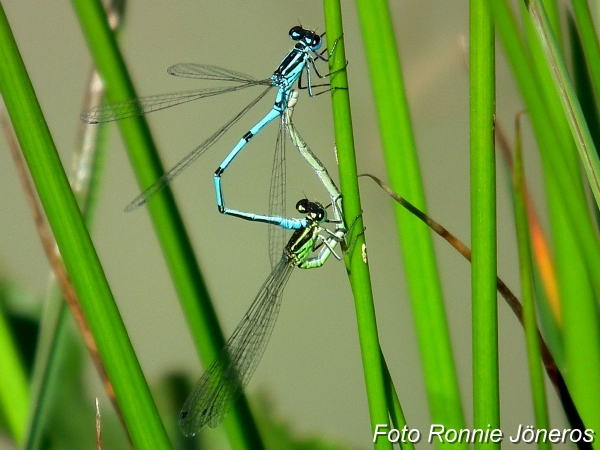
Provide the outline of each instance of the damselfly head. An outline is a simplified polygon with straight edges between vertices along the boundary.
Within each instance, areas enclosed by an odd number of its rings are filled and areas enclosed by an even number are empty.
[[[305,29],[300,26],[294,26],[289,30],[289,35],[292,40],[297,41],[302,43],[314,51],[318,50],[322,44],[321,36],[310,30]]]
[[[307,199],[302,199],[297,202],[296,207],[297,211],[302,214],[306,214],[308,218],[316,222],[320,223],[327,220],[327,215],[324,207],[320,203],[316,202],[312,202]]]

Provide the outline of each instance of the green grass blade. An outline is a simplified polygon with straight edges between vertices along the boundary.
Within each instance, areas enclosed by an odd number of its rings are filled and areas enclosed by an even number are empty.
[[[0,381],[0,408],[8,426],[10,432],[15,443],[20,445],[23,441],[25,433],[26,420],[29,407],[29,390],[26,372],[4,311],[4,299],[0,297]]]
[[[598,319],[597,297],[600,292],[598,272],[595,268],[600,267],[596,258],[600,255],[597,236],[590,237],[580,244],[582,237],[576,232],[577,226],[572,226],[559,214],[553,217],[553,223],[562,224],[562,228],[571,230],[561,236],[561,246],[557,247],[557,257],[558,277],[564,316],[564,339],[567,373],[566,380],[585,425],[589,428],[596,429],[600,424],[600,323]],[[535,1],[526,2],[532,23],[546,59],[545,63],[552,76],[555,90],[558,94],[561,104],[560,112],[567,122],[587,175],[589,184],[598,204],[599,200],[598,177],[600,173],[600,162],[577,98],[569,78],[563,56],[559,52],[555,39],[548,25],[548,21],[542,5]],[[578,217],[578,222],[584,222],[585,226],[591,221],[587,213]],[[580,203],[586,201],[583,192],[577,199]],[[595,262],[586,261],[584,257],[596,256]],[[583,253],[583,256],[573,257],[574,252]]]
[[[470,130],[471,184],[472,306],[473,374],[474,428],[485,429],[488,425],[493,429],[500,429],[498,350],[497,286],[496,282],[497,266],[496,227],[496,179],[494,133],[495,105],[495,68],[494,29],[489,3],[484,0],[470,0]],[[475,443],[476,448],[500,447],[499,443]]]
[[[408,425],[401,406],[398,395],[392,380],[383,352],[381,352],[381,356],[385,371],[385,379],[388,408],[391,421],[394,429],[401,430],[408,429]],[[401,446],[403,450],[414,450],[415,448],[413,442],[405,438]]]
[[[545,9],[548,17],[549,23],[553,32],[555,36],[560,36],[561,34],[560,12],[558,7],[557,0],[542,0]],[[562,51],[565,49],[561,40],[560,39],[557,43]]]
[[[568,72],[565,62],[550,26],[549,21],[542,4],[536,0],[527,2],[532,21],[545,54],[547,62],[555,81],[557,91],[559,92],[564,114],[567,119],[574,140],[580,155],[581,161],[587,175],[588,181],[597,204],[600,208],[600,160],[592,139]]]
[[[214,309],[208,298],[208,293],[188,236],[170,190],[165,188],[148,202],[148,208],[170,272],[172,277],[195,343],[205,367],[215,358],[224,345],[225,340],[219,326]],[[112,101],[137,97],[113,35],[108,26],[101,3],[96,0],[72,0],[96,66],[107,85],[108,99]],[[146,121],[142,116],[122,121],[118,123],[141,188],[149,186],[164,173]],[[234,406],[224,422],[233,447],[253,449],[264,447],[247,403],[243,397]]]
[[[521,147],[520,132],[517,132],[517,141],[514,160],[514,183],[515,217],[517,232],[523,312],[523,323],[526,339],[535,418],[536,429],[549,429],[549,424],[541,356],[539,352],[539,346],[534,297],[532,256],[528,217],[526,209],[525,188]],[[551,449],[550,442],[539,442],[537,446],[541,449]]]
[[[600,279],[598,271],[592,268],[600,267],[600,252],[597,234],[593,227],[587,204],[582,182],[579,178],[578,162],[569,121],[563,109],[565,96],[556,83],[556,75],[549,72],[557,68],[546,61],[547,49],[540,49],[539,32],[529,30],[536,27],[529,22],[534,21],[526,10],[523,19],[529,39],[532,58],[529,59],[507,2],[493,2],[496,23],[519,87],[529,112],[540,151],[550,215],[556,270],[564,321],[564,351],[559,349],[559,354],[564,353],[567,384],[585,424],[589,429],[598,419],[598,327],[596,298],[600,288]]]
[[[347,224],[354,224],[347,242],[354,243],[345,259],[351,285],[354,296],[360,345],[370,414],[372,431],[380,424],[389,424],[383,366],[380,352],[372,290],[367,261],[363,259],[361,250],[365,244],[357,174],[346,70],[341,70],[331,77],[332,101],[336,145],[339,164],[339,175],[344,208],[345,220]],[[336,0],[326,0],[324,4],[325,20],[328,37],[328,49],[330,53],[336,37],[341,37],[343,33],[340,2]],[[345,68],[344,40],[339,39],[329,65],[331,72]],[[392,444],[386,439],[378,439],[374,447],[378,449],[392,449]]]
[[[137,449],[169,449],[170,444],[130,342],[96,253],[79,211],[37,100],[2,7],[0,5],[0,89],[34,182],[66,267],[97,345],[125,419],[133,443]]]
[[[539,90],[545,102],[545,107],[548,111],[549,119],[556,129],[544,134],[555,132],[560,146],[558,148],[542,149],[542,158],[552,163],[553,167],[544,167],[546,182],[553,187],[549,194],[552,231],[556,255],[560,264],[569,260],[586,258],[596,264],[600,255],[597,237],[592,229],[592,222],[587,203],[584,180],[582,176],[580,161],[567,119],[562,111],[561,93],[557,88],[552,70],[547,63],[544,49],[539,40],[535,26],[524,4],[521,9],[526,32],[526,36],[532,57],[533,71],[539,78]],[[577,280],[566,277],[559,270],[557,278],[563,295],[575,295],[570,286],[590,283],[590,276],[584,272],[577,274]],[[596,289],[600,289],[600,278],[592,273],[591,281],[595,283]],[[583,247],[572,246],[572,240],[584,240]],[[572,211],[571,204],[576,205],[578,212]],[[569,221],[564,220],[564,214],[568,214]],[[536,116],[541,115],[536,111]]]
[[[48,424],[53,395],[59,388],[57,384],[59,380],[57,374],[63,362],[58,355],[64,352],[71,336],[66,331],[71,323],[67,320],[66,303],[54,277],[52,284],[47,290],[46,303],[41,322],[31,381],[32,409],[30,413],[28,434],[25,448],[31,450],[39,448],[43,432]],[[84,217],[87,228],[91,230],[100,183],[103,174],[106,145],[107,126],[103,123],[95,126],[89,124],[79,128],[69,180],[81,212]],[[106,87],[96,69],[92,66],[87,82],[87,90],[85,94],[84,109],[90,108],[103,101]],[[125,0],[111,2],[107,9],[107,13],[111,19],[111,27],[118,35],[125,18]]]
[[[40,325],[38,340],[35,356],[31,381],[32,408],[29,414],[29,419],[27,437],[24,448],[28,450],[34,450],[40,447],[40,443],[48,420],[48,416],[51,406],[52,393],[56,391],[56,385],[59,381],[53,374],[58,372],[60,348],[65,345],[66,337],[69,323],[65,318],[67,314],[67,308],[57,285],[54,285],[50,292]]]
[[[572,16],[569,16],[568,23],[569,36],[571,44],[571,64],[573,72],[573,79],[580,103],[597,150],[600,148],[600,121],[593,81],[587,64],[582,40]]]
[[[586,73],[586,80],[594,87],[586,92],[586,98],[579,98],[585,113],[584,101],[589,104],[587,110],[594,109],[594,122],[590,124],[588,115],[586,114],[589,126],[594,128],[593,136],[597,149],[600,144],[597,116],[596,106],[600,95],[600,46],[591,15],[588,2],[576,1],[572,3],[580,39],[581,48],[585,57],[585,62],[589,71],[589,78]],[[577,73],[579,67],[574,65],[574,72]],[[580,64],[584,66],[583,60],[580,60]],[[571,35],[575,35],[574,31]]]
[[[464,428],[464,420],[453,356],[431,235],[428,228],[399,205],[394,205],[395,214],[408,286],[424,372],[432,423],[438,423],[453,429]],[[384,155],[390,184],[393,190],[401,194],[422,210],[426,210],[423,190],[410,117],[403,83],[399,57],[387,2],[380,0],[373,1],[357,0],[357,7],[377,112]],[[455,444],[462,448],[466,448],[466,444]]]
[[[538,33],[532,19],[524,3],[521,3],[520,11],[525,32],[525,42],[531,57],[531,69],[537,83],[537,89],[548,111],[548,119],[557,128],[549,132],[555,134],[561,145],[560,151],[551,154],[552,160],[556,159],[565,166],[565,172],[576,190],[577,195],[582,196],[584,183],[580,172],[579,159],[570,129],[564,114],[562,114],[562,105],[561,94],[557,89],[552,69],[547,63],[546,52],[538,37]]]
[[[556,91],[552,87],[547,88],[549,75],[545,64],[540,68],[530,59],[516,21],[507,1],[492,2],[496,25],[507,57],[530,117],[539,149],[543,169],[545,188],[550,217],[552,244],[557,265],[564,261],[578,260],[583,257],[589,267],[600,267],[600,255],[597,235],[593,227],[577,165],[577,157],[572,140],[558,101],[548,96],[548,90]],[[582,283],[590,283],[586,277],[591,278],[597,292],[600,292],[600,275],[593,271],[580,273],[577,281],[563,277],[557,267],[557,279],[562,296],[568,290],[568,286],[576,286]],[[531,51],[534,61],[542,60],[534,45]],[[563,354],[562,349],[552,349],[556,354]],[[543,328],[555,328],[555,324]],[[573,238],[578,244],[573,246]],[[528,16],[523,20],[527,24]]]
[[[47,289],[46,302],[41,322],[31,380],[32,409],[30,413],[28,433],[25,448],[31,450],[39,448],[42,436],[49,419],[48,415],[54,398],[53,394],[58,390],[56,374],[59,370],[61,361],[58,355],[64,352],[70,336],[67,332],[70,323],[67,319],[66,303],[57,283],[56,278],[52,278],[52,285]],[[103,167],[103,157],[105,153],[105,124],[98,129],[88,125],[81,129],[80,144],[73,157],[73,170],[70,175],[70,182],[87,227],[91,229],[92,218],[95,207],[95,202]],[[93,103],[91,97],[98,96],[103,97],[104,86],[101,82],[100,92],[88,93],[87,100]],[[90,86],[97,88],[99,84],[91,81],[98,78],[98,73],[94,70],[90,77]]]

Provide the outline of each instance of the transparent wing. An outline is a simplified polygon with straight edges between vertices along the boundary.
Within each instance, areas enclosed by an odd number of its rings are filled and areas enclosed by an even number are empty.
[[[128,212],[133,210],[147,202],[150,197],[162,189],[174,178],[193,162],[209,148],[232,126],[257,103],[264,97],[271,88],[271,85],[260,94],[260,95],[229,121],[226,123],[202,143],[193,150],[166,173],[133,200],[124,210]]]
[[[246,83],[234,86],[220,87],[213,87],[145,97],[126,100],[121,102],[109,103],[84,111],[79,118],[84,122],[93,124],[120,120],[132,117],[146,114],[199,99],[236,91],[252,86],[261,85],[265,83],[257,82],[244,82]]]
[[[286,203],[286,173],[285,154],[286,138],[283,120],[284,116],[282,114],[280,122],[272,168],[269,201],[269,216],[283,217],[287,217],[285,209]],[[268,231],[269,255],[272,269],[278,262],[286,243],[286,230],[281,226],[269,224]]]
[[[184,435],[193,437],[205,424],[214,427],[220,424],[251,378],[265,350],[279,312],[283,290],[295,265],[284,255],[264,283],[248,311],[215,361],[211,364],[186,401],[179,416],[179,425]]]
[[[225,81],[254,85],[259,84],[271,85],[270,79],[258,80],[251,76],[240,72],[234,71],[220,67],[210,65],[189,63],[179,63],[168,68],[167,72],[172,75],[181,77],[206,80]]]

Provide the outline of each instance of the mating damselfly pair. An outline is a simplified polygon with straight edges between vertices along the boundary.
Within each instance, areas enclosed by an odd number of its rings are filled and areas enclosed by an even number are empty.
[[[101,106],[85,112],[81,117],[85,122],[93,123],[113,121],[144,114],[199,99],[256,86],[266,86],[263,92],[153,184],[132,201],[125,210],[129,211],[145,203],[208,149],[275,86],[277,91],[274,103],[269,112],[241,138],[215,172],[214,180],[218,210],[222,213],[245,219],[269,224],[269,253],[271,258],[272,270],[244,317],[217,358],[209,367],[185,403],[179,417],[179,424],[185,435],[194,435],[204,425],[217,426],[223,419],[252,376],[269,340],[279,310],[283,289],[294,267],[313,268],[322,266],[332,254],[339,260],[334,248],[344,241],[347,231],[343,217],[340,192],[322,164],[300,137],[291,120],[298,93],[293,88],[296,83],[300,89],[307,89],[310,97],[326,92],[329,88],[315,94],[312,89],[326,84],[312,85],[311,80],[311,68],[320,79],[330,75],[320,75],[316,65],[317,60],[327,61],[324,50],[318,54],[324,36],[296,25],[289,32],[289,37],[297,43],[283,59],[270,78],[259,80],[244,74],[214,66],[199,64],[178,64],[169,68],[168,73],[180,77],[227,82],[231,85],[141,98]],[[319,203],[301,199],[296,206],[297,211],[305,216],[301,218],[286,217],[284,210],[284,174],[273,172],[271,187],[269,215],[254,214],[226,207],[221,182],[224,172],[251,139],[276,118],[280,118],[280,127],[275,156],[282,160],[275,163],[274,168],[283,168],[285,133],[289,135],[295,146],[311,166],[327,190],[330,197],[334,219],[328,220],[325,208]],[[285,229],[295,230],[289,241],[285,243]],[[325,228],[324,223],[334,224],[334,229]],[[306,85],[302,86],[302,75],[306,73]]]

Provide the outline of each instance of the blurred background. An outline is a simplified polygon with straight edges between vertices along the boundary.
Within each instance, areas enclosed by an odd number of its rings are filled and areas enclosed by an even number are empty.
[[[354,448],[369,448],[372,443],[352,295],[343,264],[332,260],[318,271],[296,270],[287,286],[280,316],[267,350],[248,388],[251,397],[266,396],[269,413],[288,424],[299,439],[317,436]],[[469,244],[469,161],[468,2],[406,0],[391,3],[430,215]],[[165,69],[178,62],[198,62],[222,66],[266,79],[293,44],[288,38],[288,29],[298,24],[324,32],[322,3],[314,0],[239,2],[128,0],[126,19],[120,44],[140,96],[203,87],[198,82],[168,76]],[[145,208],[125,214],[123,209],[139,192],[116,126],[111,125],[104,174],[91,234],[147,380],[154,387],[165,375],[182,372],[197,378],[203,373]],[[258,105],[212,149],[172,184],[227,337],[238,323],[270,270],[266,227],[219,215],[215,203],[212,174],[236,141],[269,109],[274,93]],[[29,2],[5,0],[3,4],[65,168],[70,167],[91,60],[73,10],[68,2]],[[410,427],[426,432],[430,424],[418,352],[392,214],[392,201],[371,180],[360,180],[369,257],[381,343]],[[49,270],[4,139],[0,138],[0,276],[17,284],[27,300],[10,305],[25,316],[41,312]],[[148,116],[165,167],[172,166],[242,108],[258,92],[252,91],[211,98]],[[344,2],[345,41],[359,173],[368,172],[385,179],[376,117],[354,3]],[[470,265],[438,236],[434,236],[467,424],[472,427],[471,386]],[[512,434],[519,424],[533,424],[522,329],[501,298],[499,302],[502,429]],[[277,128],[273,124],[255,138],[222,178],[229,206],[249,211],[266,212],[272,158]],[[329,96],[308,98],[303,91],[293,121],[304,138],[337,180]],[[499,275],[516,294],[519,290],[515,234],[504,162],[498,157],[498,223]],[[515,114],[523,108],[500,48],[497,50],[497,121],[513,142]],[[289,145],[288,150],[288,212],[302,196],[326,202],[327,197],[311,171]],[[528,134],[523,141],[528,183],[539,211],[545,218],[536,151]],[[91,406],[96,395],[107,415],[111,409],[91,363],[86,364],[86,392]],[[562,426],[563,420],[554,393],[549,393],[553,426]],[[89,417],[90,437],[94,429],[94,416]]]

